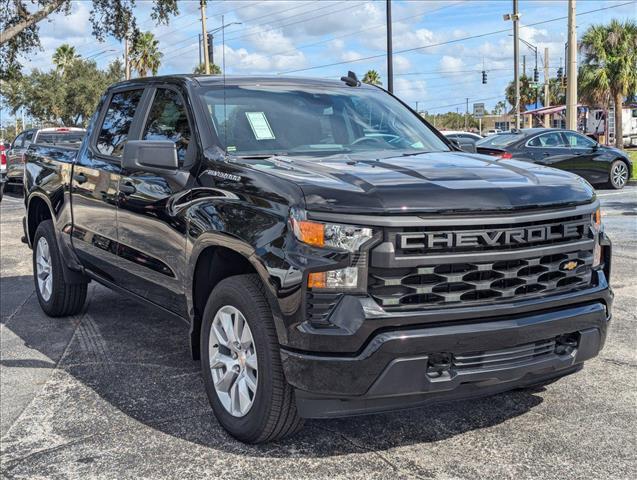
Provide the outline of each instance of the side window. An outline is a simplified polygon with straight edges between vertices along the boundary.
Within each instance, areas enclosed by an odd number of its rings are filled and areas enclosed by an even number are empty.
[[[185,107],[181,98],[178,93],[170,89],[158,88],[155,95],[142,136],[143,140],[168,140],[172,141],[176,144],[178,159],[181,165],[184,161],[187,150],[191,140],[191,131]]]
[[[22,133],[18,135],[14,140],[11,147],[12,149],[19,148],[21,147],[24,139],[25,133]]]
[[[32,143],[34,135],[34,131],[32,130],[24,133],[24,137],[23,148],[28,148],[31,143]]]
[[[115,93],[112,97],[101,127],[97,140],[96,147],[101,154],[113,156],[121,157],[124,147],[134,115],[142,95],[143,89]]]
[[[550,132],[552,133],[543,134],[536,137],[529,141],[527,145],[534,147],[564,147],[565,145],[563,140],[559,132]]]
[[[576,148],[591,148],[596,143],[588,138],[581,135],[569,132],[564,132],[565,135],[570,146]]]

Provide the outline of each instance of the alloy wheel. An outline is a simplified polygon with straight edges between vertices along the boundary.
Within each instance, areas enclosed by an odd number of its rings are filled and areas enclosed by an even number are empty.
[[[616,187],[621,188],[626,184],[628,177],[628,170],[625,164],[620,161],[615,164],[612,169],[611,174],[612,182]]]
[[[221,403],[228,413],[236,417],[243,417],[248,413],[254,402],[256,394],[258,381],[258,368],[257,355],[253,337],[249,326],[243,314],[235,306],[227,305],[220,308],[216,313],[212,323],[209,342],[209,351],[210,367],[215,390]]]
[[[36,274],[40,295],[47,303],[51,297],[52,291],[52,266],[50,250],[48,243],[44,237],[40,237],[37,244],[36,251]]]

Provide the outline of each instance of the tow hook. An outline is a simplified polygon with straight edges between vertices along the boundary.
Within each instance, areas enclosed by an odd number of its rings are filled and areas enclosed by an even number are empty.
[[[437,378],[441,377],[447,373],[451,369],[452,363],[451,353],[436,353],[429,356],[426,372],[426,375],[430,378]]]

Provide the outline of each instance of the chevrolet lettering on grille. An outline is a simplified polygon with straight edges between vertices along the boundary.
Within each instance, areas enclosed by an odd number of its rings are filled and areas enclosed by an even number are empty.
[[[425,232],[401,233],[397,235],[398,245],[402,250],[419,249],[425,248],[430,249],[442,248],[496,246],[519,245],[547,241],[556,241],[582,237],[587,224],[583,222],[574,223],[560,224],[545,226],[540,225],[521,228],[481,231]]]

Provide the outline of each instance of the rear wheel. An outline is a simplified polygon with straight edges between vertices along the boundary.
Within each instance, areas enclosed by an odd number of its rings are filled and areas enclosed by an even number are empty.
[[[73,315],[80,311],[85,301],[87,294],[87,283],[67,283],[64,278],[62,260],[59,253],[53,225],[51,220],[45,220],[38,225],[33,242],[33,270],[35,289],[42,310],[48,315],[54,317]]]
[[[612,188],[617,189],[621,189],[625,186],[628,181],[629,171],[628,167],[626,163],[620,160],[614,160],[611,165],[609,175],[609,183]]]
[[[282,370],[279,346],[271,312],[263,291],[263,287],[257,275],[251,274],[231,277],[220,282],[210,295],[203,315],[201,342],[201,361],[205,387],[211,405],[220,424],[235,438],[248,443],[260,443],[278,440],[294,433],[302,427],[302,421],[297,412],[292,387],[287,384]]]

